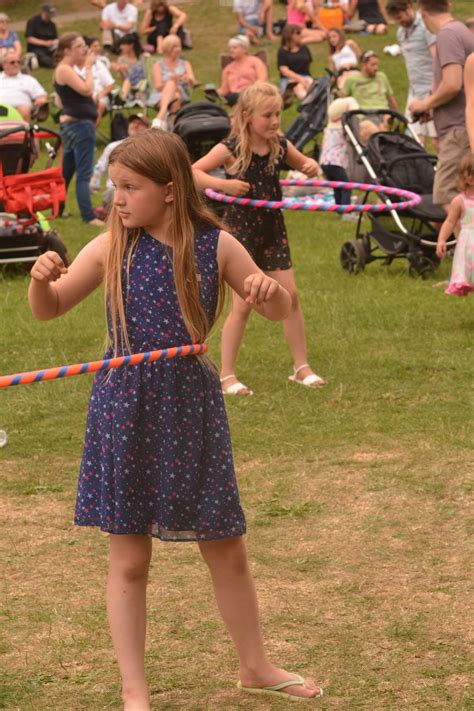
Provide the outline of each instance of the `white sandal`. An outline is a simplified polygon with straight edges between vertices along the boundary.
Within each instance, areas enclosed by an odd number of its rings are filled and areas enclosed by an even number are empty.
[[[239,381],[225,389],[223,387],[222,390],[223,394],[232,395],[248,396],[253,395],[253,391]],[[226,381],[232,378],[236,378],[235,374],[232,374],[220,379],[221,385]],[[243,393],[242,391],[246,390],[249,392]]]
[[[302,365],[295,369],[293,375],[287,377],[289,380],[298,384],[308,387],[312,388],[321,387],[325,385],[326,383],[324,379],[314,373],[309,374],[305,378],[301,379],[297,378],[297,375],[302,369],[310,367],[308,363]]]

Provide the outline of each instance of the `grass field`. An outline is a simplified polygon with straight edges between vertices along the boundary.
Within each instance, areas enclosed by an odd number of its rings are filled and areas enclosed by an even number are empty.
[[[265,636],[273,659],[299,673],[311,673],[326,689],[319,708],[340,710],[467,711],[474,708],[472,572],[472,379],[474,320],[470,300],[447,299],[433,284],[449,275],[450,263],[442,264],[435,280],[411,280],[403,261],[386,268],[376,263],[354,278],[342,271],[337,260],[342,242],[353,237],[354,225],[330,215],[287,214],[291,245],[307,326],[311,363],[329,381],[326,388],[310,392],[286,381],[292,367],[280,326],[252,317],[239,360],[239,374],[256,391],[253,398],[227,400],[241,495],[248,520],[248,543],[260,599]],[[1,391],[0,427],[8,432],[9,444],[0,451],[1,560],[3,564],[0,656],[0,708],[16,711],[97,711],[120,708],[118,675],[106,625],[104,595],[107,543],[105,535],[71,526],[90,380],[86,376]],[[288,707],[283,701],[253,700],[235,690],[236,660],[216,612],[209,581],[194,546],[156,543],[151,576],[147,655],[154,708],[170,711],[276,710]],[[28,276],[11,266],[0,271],[0,373],[100,358],[104,339],[103,299],[99,291],[58,322],[38,323],[30,315],[26,299]],[[196,47],[189,56],[201,81],[217,80],[217,56],[232,31],[230,8],[211,1],[186,5]],[[56,224],[73,255],[97,233],[80,222],[71,192],[71,217]],[[407,82],[402,60],[384,56],[382,61],[403,107]],[[11,17],[27,17],[36,3],[5,4]],[[389,39],[360,38],[362,47],[395,42],[391,26]],[[219,333],[218,327],[209,340],[211,355],[218,361]],[[325,66],[323,47],[314,47],[316,71]],[[473,14],[467,2],[453,4],[460,17]],[[58,1],[60,12],[90,5]],[[95,24],[89,20],[73,26],[92,33]],[[37,73],[47,86],[48,73]]]

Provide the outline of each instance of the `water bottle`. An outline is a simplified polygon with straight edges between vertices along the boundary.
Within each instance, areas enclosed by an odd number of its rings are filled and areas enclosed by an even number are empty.
[[[99,191],[101,187],[101,180],[100,175],[96,170],[93,174],[91,182],[92,189],[95,191]]]

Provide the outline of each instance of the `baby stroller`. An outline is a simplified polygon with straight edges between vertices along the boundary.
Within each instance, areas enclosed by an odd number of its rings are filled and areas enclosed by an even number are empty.
[[[192,162],[196,161],[204,155],[227,136],[230,130],[230,119],[224,108],[208,101],[197,101],[181,108],[176,114],[173,131],[182,138],[187,147]],[[206,204],[221,218],[225,210],[225,205],[205,198]],[[222,170],[212,172],[216,177],[225,177]]]
[[[65,185],[60,168],[51,166],[59,151],[62,137],[53,130],[36,126],[32,127],[20,120],[0,121],[0,264],[13,263],[22,263],[32,265],[41,254],[48,250],[57,251],[67,266],[70,262],[66,247],[56,231],[51,229],[48,220],[41,211],[51,209],[51,219],[57,216],[61,201],[65,201]],[[42,141],[48,154],[47,169],[31,173],[30,169],[38,155],[38,151]]]
[[[186,145],[192,162],[196,161],[203,156],[215,145],[224,139],[230,131],[230,119],[224,108],[208,101],[198,101],[185,105],[176,114],[173,129],[174,133],[180,136]]]
[[[432,225],[442,223],[446,217],[445,211],[432,203],[432,192],[437,156],[429,155],[417,139],[406,118],[397,112],[386,110],[358,110],[346,112],[342,118],[342,126],[347,142],[352,150],[353,168],[348,171],[351,180],[362,181],[410,190],[423,197],[421,203],[415,207],[399,212],[394,210],[384,213],[360,213],[355,238],[343,244],[340,255],[342,268],[353,273],[359,272],[370,262],[381,259],[384,264],[391,264],[394,259],[404,258],[408,260],[410,277],[420,276],[424,278],[433,274],[439,263],[436,253],[438,230]],[[361,138],[359,128],[361,120],[368,120],[382,129],[372,133],[364,146]],[[402,200],[391,196],[392,203]],[[454,240],[448,244],[455,244]]]
[[[307,95],[300,103],[297,110],[300,114],[286,131],[286,137],[298,150],[303,151],[309,141],[316,139],[317,135],[323,131],[326,122],[327,110],[328,105],[331,99],[331,81],[329,76],[324,76],[315,80],[309,90]],[[312,155],[316,160],[319,156],[319,146],[316,144],[312,151]]]

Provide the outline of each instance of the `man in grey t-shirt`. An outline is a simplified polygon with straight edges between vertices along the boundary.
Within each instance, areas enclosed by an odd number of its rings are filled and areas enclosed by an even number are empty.
[[[457,192],[456,182],[458,166],[462,156],[470,150],[465,121],[465,96],[463,86],[463,69],[467,58],[474,50],[474,36],[463,23],[454,19],[451,13],[450,0],[419,0],[420,11],[427,28],[437,36],[436,53],[433,65],[433,93],[425,99],[414,99],[408,108],[414,113],[424,113],[432,111],[435,125],[440,143],[438,163],[433,192],[433,201],[446,209]]]
[[[431,92],[433,80],[433,71],[432,66],[435,53],[436,36],[427,29],[419,12],[416,12],[410,0],[388,0],[386,7],[387,14],[399,25],[397,32],[397,39],[401,47],[407,70],[409,82],[406,113],[411,120],[413,118],[407,108],[413,99],[426,99]],[[433,121],[422,123],[418,121],[412,124],[412,128],[419,137],[420,142],[424,145],[426,136],[430,136],[436,144],[436,132]]]

